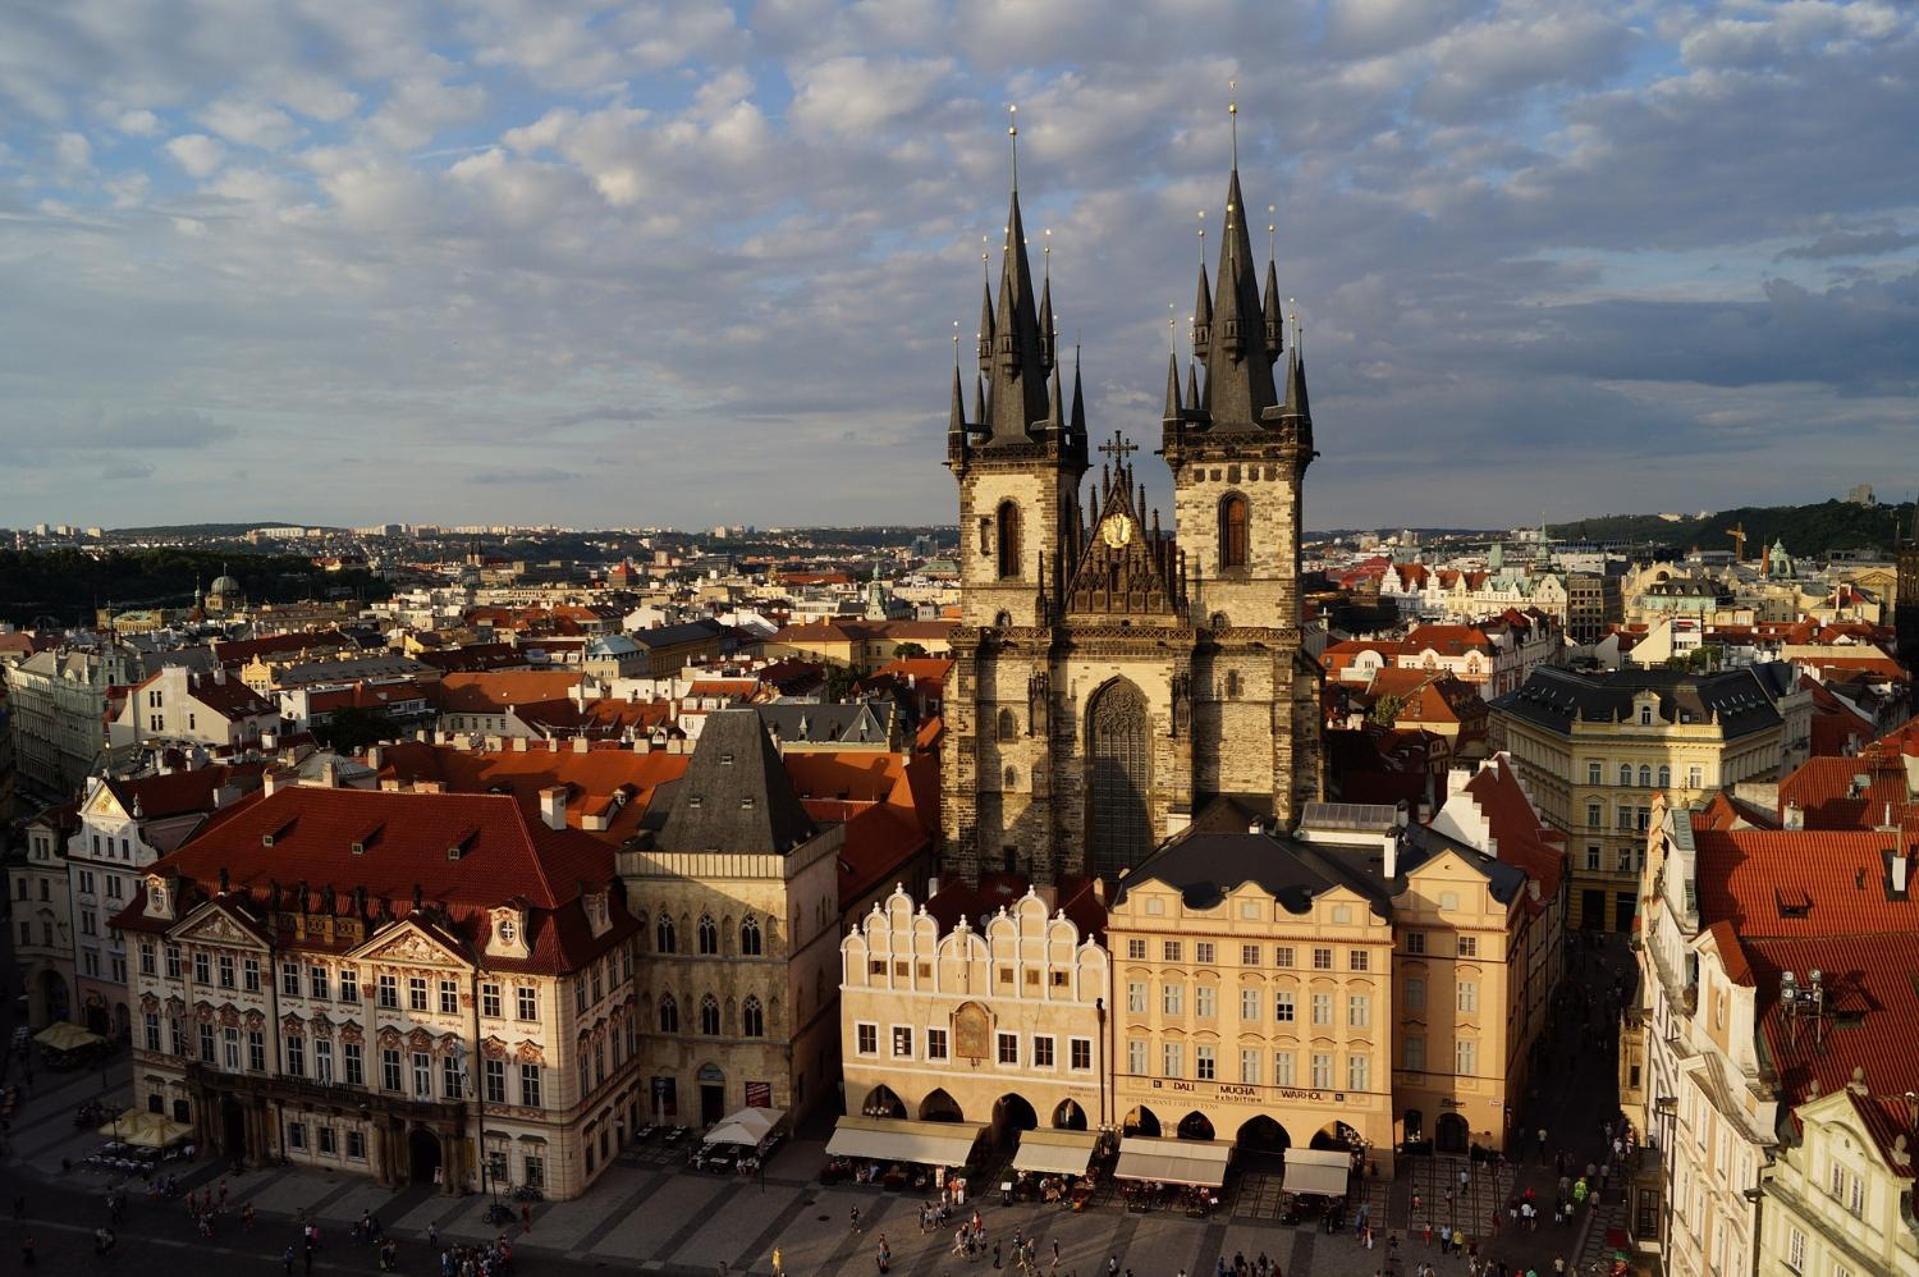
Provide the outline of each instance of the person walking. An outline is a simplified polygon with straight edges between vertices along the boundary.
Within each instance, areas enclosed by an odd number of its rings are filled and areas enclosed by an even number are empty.
[[[295,1255],[293,1246],[289,1244],[284,1250],[282,1256],[283,1272],[286,1277],[291,1277],[295,1260]]]
[[[774,1277],[784,1277],[783,1258],[781,1249],[776,1245],[772,1252],[771,1258],[772,1270]]]
[[[521,1208],[522,1234],[529,1234],[532,1230],[532,1216],[530,1203],[524,1203]]]
[[[22,1267],[31,1269],[35,1263],[35,1251],[36,1239],[30,1231],[23,1234],[21,1244]]]

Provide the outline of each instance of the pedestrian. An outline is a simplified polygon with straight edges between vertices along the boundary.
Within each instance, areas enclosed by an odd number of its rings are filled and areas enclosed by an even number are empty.
[[[781,1249],[777,1246],[773,1250],[771,1258],[772,1270],[774,1277],[784,1277],[783,1258]]]
[[[1001,1269],[1002,1265],[1002,1245],[1000,1241],[996,1239],[993,1245],[993,1254],[992,1265],[995,1270]]]
[[[295,1255],[293,1246],[289,1244],[284,1250],[282,1256],[283,1272],[286,1277],[291,1277],[294,1265]]]
[[[427,1239],[430,1247],[437,1249],[439,1242],[439,1236],[436,1223],[430,1221],[427,1231]]]
[[[33,1268],[35,1261],[35,1237],[30,1231],[22,1235],[21,1244],[22,1265],[26,1268]]]
[[[522,1229],[524,1234],[532,1232],[532,1216],[530,1203],[523,1203],[521,1210]]]

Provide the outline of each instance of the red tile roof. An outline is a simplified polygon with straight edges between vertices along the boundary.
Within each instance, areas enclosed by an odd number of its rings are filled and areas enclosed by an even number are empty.
[[[449,672],[439,684],[436,693],[441,711],[445,713],[502,714],[512,707],[570,698],[584,677],[577,671],[493,671],[489,672]]]
[[[1492,643],[1485,633],[1473,626],[1450,624],[1429,624],[1416,627],[1404,638],[1403,650],[1411,654],[1416,654],[1429,648],[1441,655],[1463,655],[1470,651],[1491,652]]]
[[[143,819],[155,820],[215,810],[217,792],[230,784],[243,792],[259,788],[265,764],[257,763],[218,765],[132,779],[107,779],[105,783],[123,809],[131,813],[137,801]]]
[[[1909,811],[1907,772],[1899,755],[1876,745],[1856,757],[1811,757],[1780,783],[1779,800],[1782,810],[1787,803],[1796,803],[1803,813],[1807,829],[1846,830],[1872,829],[1886,823],[1889,814],[1893,824],[1919,819],[1919,813]]]
[[[635,832],[660,786],[683,775],[691,755],[654,749],[643,753],[609,743],[578,752],[567,743],[530,742],[526,750],[467,750],[418,742],[405,742],[381,748],[380,778],[409,784],[421,781],[437,782],[458,793],[508,793],[532,819],[539,820],[541,790],[567,785],[568,825],[582,829],[587,817],[612,812],[608,830],[588,831],[592,837],[616,847]],[[624,801],[615,812],[612,798],[622,794]]]
[[[1546,824],[1535,809],[1507,755],[1501,752],[1488,761],[1465,786],[1487,817],[1499,860],[1512,862],[1540,884],[1541,898],[1550,899],[1556,896],[1567,864],[1561,834]]]
[[[1919,929],[1919,899],[1888,900],[1884,852],[1902,842],[1899,836],[1868,832],[1708,829],[1695,820],[1693,837],[1697,855],[1697,904],[1702,925],[1732,921],[1742,937],[1812,938]]]

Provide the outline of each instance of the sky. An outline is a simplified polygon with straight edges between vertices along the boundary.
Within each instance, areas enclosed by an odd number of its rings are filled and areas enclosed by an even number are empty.
[[[942,464],[954,333],[973,339],[984,238],[998,255],[1009,188],[1008,105],[1018,104],[1020,196],[1036,266],[1050,261],[1061,340],[1080,346],[1091,430],[1155,444],[1169,335],[1184,348],[1202,226],[1221,222],[1236,98],[1239,164],[1253,218],[1268,206],[1280,282],[1302,322],[1320,457],[1305,479],[1308,526],[1515,525],[1586,515],[1818,500],[1869,481],[1889,500],[1919,485],[1919,7],[1890,2],[1606,0],[742,0],[734,4],[619,0],[67,0],[0,5],[0,524],[508,522],[579,526],[951,522],[956,491]]]

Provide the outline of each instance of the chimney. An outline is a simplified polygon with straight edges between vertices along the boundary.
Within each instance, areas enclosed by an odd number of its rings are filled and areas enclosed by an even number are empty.
[[[282,777],[274,768],[267,768],[262,773],[262,792],[264,796],[272,796],[280,786]]]
[[[277,732],[263,731],[260,735],[260,746],[263,751],[270,753],[276,750],[278,745]]]
[[[376,772],[381,768],[383,761],[383,747],[377,744],[367,747],[364,754],[366,764]]]
[[[1381,835],[1382,853],[1382,875],[1388,882],[1397,876],[1397,859],[1400,830],[1396,827],[1391,832]]]
[[[1795,801],[1789,800],[1785,805],[1783,812],[1783,828],[1788,831],[1803,831],[1805,827],[1804,812],[1802,807]]]
[[[322,764],[321,775],[323,787],[331,789],[339,788],[339,770],[336,760],[329,759]]]
[[[566,811],[568,788],[562,785],[544,788],[539,791],[540,811],[542,820],[550,829],[563,830],[567,827]]]
[[[216,686],[225,686],[227,679],[227,672],[224,665],[216,664],[212,670],[213,680]]]

